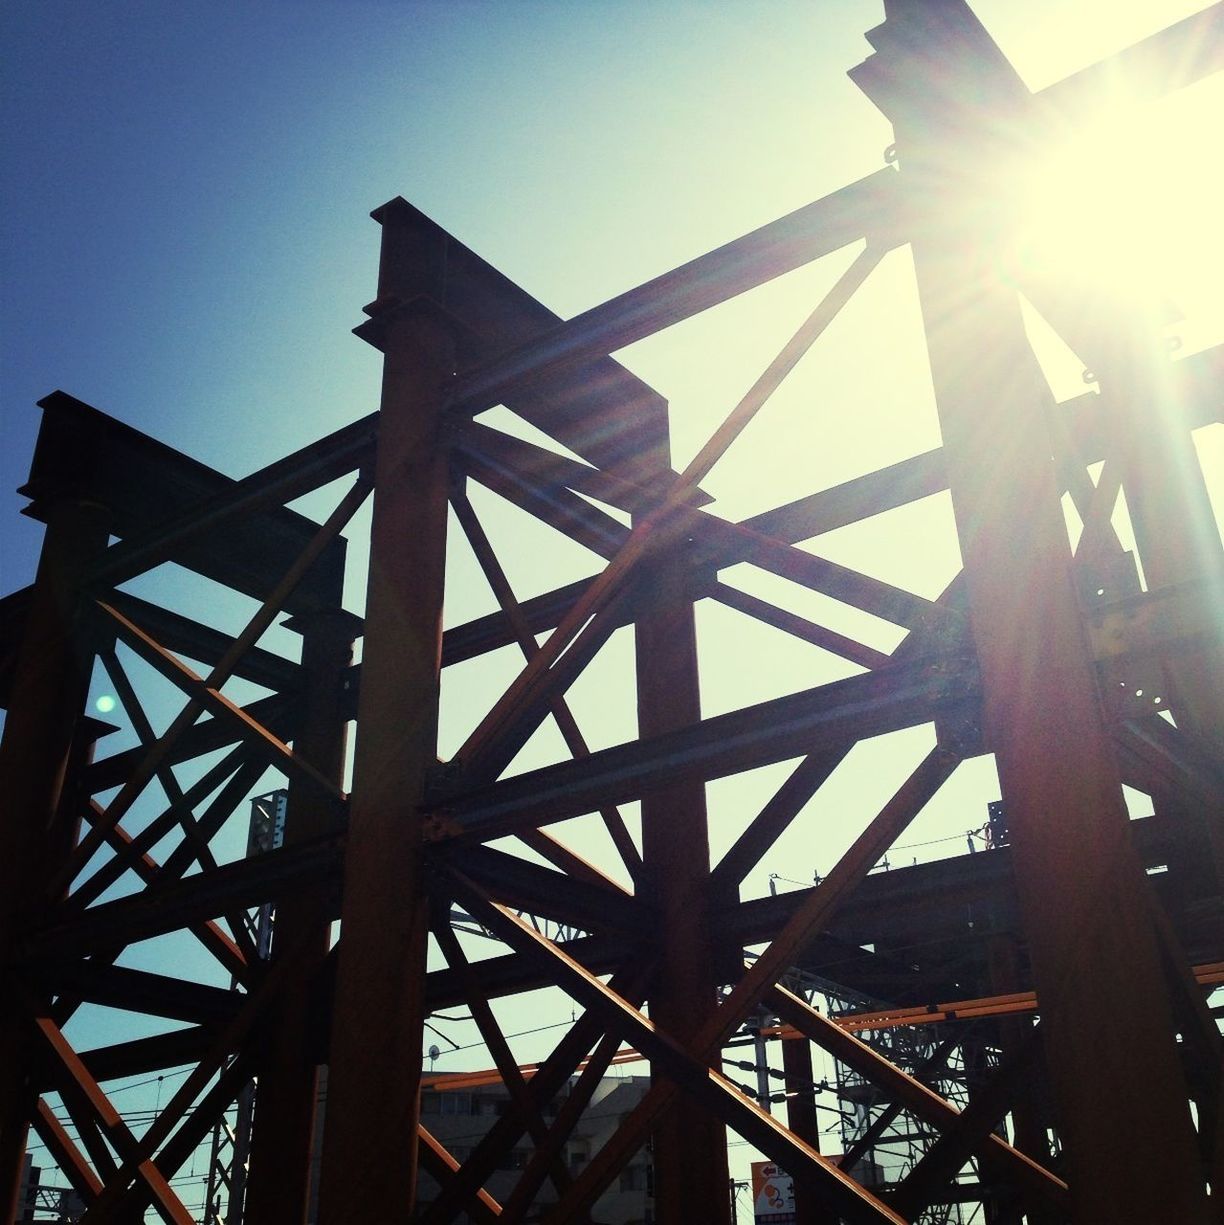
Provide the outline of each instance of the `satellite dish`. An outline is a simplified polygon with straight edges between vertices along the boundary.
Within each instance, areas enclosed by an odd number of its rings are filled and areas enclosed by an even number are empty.
[[[440,1048],[435,1044],[428,1047],[428,1055],[431,1061],[431,1062],[437,1059],[441,1053]]]

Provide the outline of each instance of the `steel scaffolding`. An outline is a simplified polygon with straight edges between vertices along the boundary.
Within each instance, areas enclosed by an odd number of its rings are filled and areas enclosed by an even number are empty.
[[[1149,94],[1186,86],[1224,62],[1224,5],[1034,95],[960,0],[889,0],[853,80],[893,124],[897,142],[884,169],[565,322],[401,198],[382,205],[378,293],[357,333],[384,357],[380,411],[235,481],[59,391],[45,397],[25,512],[47,525],[35,582],[0,601],[4,856],[0,856],[0,1199],[14,1212],[30,1129],[86,1207],[83,1222],[195,1221],[171,1180],[255,1081],[244,1212],[248,1224],[581,1220],[641,1147],[652,1144],[656,1221],[728,1223],[730,1131],[795,1177],[798,1221],[1203,1222],[1222,1219],[1221,1035],[1208,996],[1224,975],[1224,556],[1190,433],[1222,417],[1224,348],[1176,360],[1114,304],[999,260],[1010,214],[995,168],[1077,118],[1102,79],[1125,76]],[[737,523],[714,514],[700,483],[887,252],[911,248],[944,445]],[[687,468],[672,469],[666,402],[609,354],[793,270],[860,243],[862,250]],[[742,901],[741,885],[858,742],[933,722],[937,744],[816,886]],[[694,605],[709,599],[856,665],[848,678],[703,719]],[[949,490],[965,569],[933,600],[799,548],[800,542]],[[510,1103],[461,1164],[420,1123],[424,1025],[433,1012],[468,1008]],[[990,851],[883,873],[870,871],[964,760],[993,753],[1003,796]],[[607,562],[593,578],[520,602],[468,494],[479,484]],[[591,751],[565,695],[617,629],[632,626],[638,740]],[[438,700],[444,669],[509,646],[525,666],[450,761],[437,758]],[[890,654],[728,585],[719,573],[742,562],[894,624],[905,636]],[[654,1084],[580,1168],[561,1159],[590,1094],[626,1046],[649,1062]],[[259,606],[236,636],[124,588],[167,561]],[[564,991],[577,1015],[542,1065],[520,1069],[492,1004],[544,986]],[[781,1033],[787,1122],[722,1071],[723,1049],[765,1011]],[[706,782],[785,761],[791,774],[711,864]],[[214,841],[272,768],[288,781],[282,846],[226,864]],[[1024,333],[1021,290],[1091,367],[1100,393],[1055,404]],[[454,516],[500,609],[442,632],[448,521]],[[194,939],[237,990],[120,964],[134,944]],[[841,1155],[822,1155],[812,1052],[837,1061],[840,1097],[863,1104]],[[158,1020],[153,1035],[76,1050],[64,1028],[90,1003]],[[146,1127],[130,1126],[106,1092],[117,1078],[189,1068]],[[632,888],[573,852],[549,827],[598,813]],[[342,609],[347,527],[370,500],[368,590],[362,619]],[[138,743],[112,752],[85,702],[94,667],[105,669]],[[508,775],[520,748],[551,718],[573,759]],[[454,912],[505,943],[503,954],[473,961],[451,926]],[[341,479],[350,485],[321,525],[286,505]],[[179,693],[180,712],[160,731],[141,686],[150,676]],[[525,441],[478,419],[503,404],[559,447]],[[504,1203],[483,1187],[524,1143],[533,1153]],[[298,662],[256,644],[284,613],[302,642]],[[1130,510],[1145,586],[1110,524],[1120,491]],[[269,958],[251,937],[250,914],[277,908]],[[1154,815],[1130,820],[1122,784],[1151,796]],[[891,1134],[904,1137],[903,1161],[863,1160]],[[813,995],[784,985],[796,968],[829,986]],[[1067,494],[1085,525],[1073,549],[1063,516]],[[159,788],[165,801],[140,825],[129,814]],[[320,1068],[327,1067],[326,1128],[316,1118]],[[418,1203],[418,1166],[440,1190]],[[640,840],[622,808],[641,802]]]

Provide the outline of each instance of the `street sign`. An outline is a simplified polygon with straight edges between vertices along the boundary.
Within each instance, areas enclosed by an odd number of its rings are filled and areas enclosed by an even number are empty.
[[[768,1162],[752,1162],[751,1168],[755,1225],[795,1225],[797,1219],[792,1178],[775,1164]]]

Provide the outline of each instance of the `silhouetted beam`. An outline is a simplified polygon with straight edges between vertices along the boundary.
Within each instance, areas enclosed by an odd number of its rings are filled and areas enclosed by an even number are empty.
[[[301,847],[283,848],[179,880],[167,886],[153,885],[138,894],[97,905],[70,922],[50,926],[29,936],[25,950],[29,959],[84,956],[118,942],[126,944],[156,936],[229,911],[259,905],[297,889],[322,887],[338,877],[342,843],[340,838],[328,838]]]
[[[227,503],[240,483],[59,390],[38,402],[44,411],[26,490],[34,494],[43,482],[60,480],[69,472],[79,482],[82,494],[109,508],[111,533],[124,539],[107,550],[93,572],[94,580],[112,585],[168,559],[260,600],[301,552],[318,528],[312,521],[277,504],[279,498],[266,495],[262,473],[251,479],[261,495],[242,507],[253,514],[239,531],[215,532],[207,509],[218,499]],[[340,599],[345,551],[343,539],[334,542],[286,602],[288,612],[304,612],[318,606],[329,607]],[[149,545],[127,544],[143,537],[152,541]],[[174,529],[158,527],[169,518]]]
[[[1037,92],[1036,98],[1070,120],[1090,117],[1092,113],[1118,104],[1119,93],[1130,99],[1159,96],[1188,85],[1224,67],[1224,4],[1219,3],[1172,25],[1119,52]]]
[[[456,874],[449,879],[459,901],[547,971],[553,972],[559,985],[588,1011],[598,1016],[609,1032],[618,1033],[644,1053],[669,1081],[697,1099],[704,1108],[725,1119],[738,1133],[787,1168],[812,1178],[845,1218],[853,1222],[887,1221],[902,1225],[901,1220],[839,1170],[801,1142],[758,1106],[743,1096],[720,1073],[707,1067],[702,1057],[655,1026],[614,991],[522,922],[492,904],[465,880]],[[561,1215],[569,1208],[585,1209],[586,1203],[571,1206],[569,1199],[581,1194],[576,1183],[549,1220],[572,1220],[577,1216]]]
[[[241,527],[235,532],[235,521],[259,515],[259,522],[273,513],[288,514],[283,505],[357,469],[371,457],[377,434],[377,414],[371,414],[237,481],[217,474],[218,483],[229,482],[218,492],[190,505],[182,513],[164,522],[154,520],[152,526],[110,547],[96,575],[98,582],[117,585],[168,560],[179,560],[185,549],[195,553],[200,538],[227,529],[223,538],[227,542],[244,533]],[[344,543],[338,543],[342,560]],[[273,569],[268,578],[278,577]]]
[[[662,491],[658,487],[640,485],[490,427],[478,421],[452,419],[448,433],[450,439],[461,453],[506,464],[546,488],[568,488],[630,513],[642,512],[656,504]],[[695,500],[701,504],[710,501],[709,497],[699,497]]]
[[[624,542],[630,530],[606,512],[565,487],[549,487],[536,482],[516,468],[492,458],[469,454],[462,461],[463,469],[473,479],[560,533],[605,559],[611,558]]]
[[[117,942],[124,944],[150,938],[235,909],[259,905],[304,889],[337,888],[346,840],[342,834],[293,848],[282,848],[161,886],[153,885],[137,894],[95,906],[69,921],[51,925],[30,937],[27,960],[36,964],[39,958],[83,956]],[[598,930],[612,929],[623,935],[640,932],[650,918],[627,896],[487,847],[464,847],[458,857],[471,876],[489,888],[501,901],[547,920]]]
[[[754,532],[789,544],[805,540],[946,490],[947,480],[942,450],[933,450],[751,517],[742,524]],[[1220,420],[1224,407],[1224,345],[1176,362],[1170,367],[1192,428]],[[494,613],[448,630],[444,638],[444,664],[448,665],[470,659],[515,641],[504,614]],[[1058,405],[1086,463],[1102,458],[1108,426],[1108,404],[1096,393],[1087,393]],[[552,630],[590,582],[583,580],[523,602],[522,608],[534,633]],[[726,567],[751,558],[746,537],[738,540],[729,533],[721,541],[702,540],[693,551],[693,595],[704,594],[702,567]],[[583,483],[571,474],[570,489]]]
[[[231,1020],[244,996],[226,989],[159,974],[87,960],[79,962],[39,965],[30,977],[42,989],[56,995],[66,995],[80,1001],[205,1025]]]
[[[206,1053],[213,1038],[213,1030],[199,1026],[192,1026],[166,1033],[95,1048],[81,1052],[82,1061],[96,1080],[102,1082],[195,1063]],[[44,1075],[39,1085],[45,1090],[51,1086],[50,1078]]]
[[[889,1095],[898,1098],[915,1117],[942,1131],[956,1128],[965,1115],[925,1085],[890,1062],[878,1052],[781,987],[776,987],[767,995],[768,1001],[779,1017]],[[1040,1201],[1063,1209],[1066,1204],[1066,1183],[1012,1147],[1001,1137],[986,1129],[984,1134],[971,1136],[971,1148],[1027,1193]]]
[[[187,658],[213,666],[235,642],[233,636],[124,592],[116,591],[108,595],[107,602],[146,629],[166,648]],[[251,647],[234,668],[234,675],[276,691],[294,690],[299,682],[299,664],[260,647]]]
[[[889,1202],[908,1219],[917,1219],[930,1204],[938,1201],[974,1152],[982,1147],[985,1137],[997,1127],[1010,1108],[1021,1087],[1021,1082],[1031,1076],[1038,1054],[1038,1028],[1027,1031],[1024,1043],[1008,1056],[983,1088],[971,1092],[969,1103],[959,1116],[926,1151],[889,1198]]]
[[[900,461],[890,466],[756,515],[744,521],[744,525],[759,533],[790,543],[801,541],[946,490],[947,478],[941,449],[936,449]]]
[[[378,349],[384,348],[388,307],[424,294],[442,307],[456,325],[456,368],[466,369],[553,331],[561,318],[402,198],[395,198],[371,214],[384,228],[378,300],[364,309],[374,317],[354,331]],[[598,354],[569,369],[551,373],[504,397],[511,410],[597,467],[633,479],[655,479],[667,466],[667,406],[660,395],[608,355]]]
[[[227,718],[214,717],[202,720],[183,733],[165,758],[166,764],[171,765],[192,759],[236,743],[241,737],[234,722]],[[296,694],[276,694],[251,703],[243,708],[249,717],[284,740],[292,740],[301,713]],[[97,760],[84,770],[86,787],[91,795],[125,783],[148,752],[146,748],[140,746]]]
[[[459,376],[455,384],[452,411],[473,414],[499,403],[510,390],[552,368],[611,353],[865,237],[891,245],[901,240],[893,236],[897,175],[888,167],[570,319],[537,339]]]
[[[592,931],[614,930],[620,933],[638,936],[644,935],[650,926],[650,916],[643,904],[630,896],[612,889],[593,885],[490,847],[464,845],[453,852],[453,863],[493,895],[499,902],[538,917]],[[452,858],[442,849],[443,858]]]
[[[865,737],[930,721],[940,704],[971,696],[975,682],[971,665],[929,661],[886,668],[712,718],[676,732],[594,753],[587,759],[545,767],[469,792],[436,795],[430,805],[454,835],[487,839],[591,811],[601,803],[628,801],[655,787],[684,778],[714,779],[811,752],[830,738]]]

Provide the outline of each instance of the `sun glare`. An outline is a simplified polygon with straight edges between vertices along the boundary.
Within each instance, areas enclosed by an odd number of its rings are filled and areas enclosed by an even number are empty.
[[[1218,78],[1155,103],[1107,108],[1096,122],[1080,128],[1026,168],[1017,189],[1017,227],[1014,258],[1028,271],[1046,279],[1084,287],[1170,320],[1189,316],[1199,338],[1194,347],[1224,339],[1224,325],[1214,290],[1224,269],[1218,218],[1224,214],[1224,188],[1218,158],[1211,155],[1224,114],[1224,81]]]

